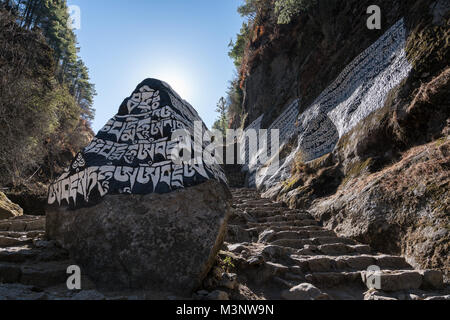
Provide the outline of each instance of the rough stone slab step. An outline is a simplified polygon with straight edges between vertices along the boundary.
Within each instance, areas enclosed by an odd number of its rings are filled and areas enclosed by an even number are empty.
[[[295,240],[284,239],[280,240],[277,240],[271,243],[271,245],[275,246],[292,248],[295,249],[302,249],[307,245],[313,245],[315,244],[314,239],[299,239]]]
[[[0,231],[0,237],[2,236],[12,238],[24,238],[22,237],[31,238],[35,238],[42,237],[46,234],[45,233],[44,231],[34,231],[22,232],[4,231]]]
[[[69,256],[65,250],[56,247],[50,248],[36,248],[32,246],[28,245],[27,246],[0,248],[0,262],[23,263],[27,261],[41,262],[56,261],[60,261],[67,260]]]
[[[283,207],[283,205],[279,203],[275,203],[264,199],[260,199],[256,200],[248,200],[236,206],[241,207],[256,207],[277,208]]]
[[[293,254],[297,252],[297,250],[292,248],[273,245],[268,245],[270,246],[267,246],[263,249],[262,254],[266,259],[267,260],[269,260],[277,258],[286,258]]]
[[[271,232],[267,231],[260,237],[259,242],[264,243],[270,243],[279,240],[287,239],[285,240],[307,239],[321,237],[336,237],[336,235],[333,231],[325,230],[320,230],[316,231],[291,231]]]
[[[321,288],[328,288],[337,287],[341,285],[351,286],[352,285],[357,285],[363,287],[365,286],[361,280],[361,272],[325,272],[321,273],[314,273],[305,275],[306,281],[311,283]]]
[[[338,244],[326,244],[318,246],[318,251],[323,254],[326,255],[337,255],[358,254],[370,254],[371,250],[370,246],[366,245],[358,245]]]
[[[45,217],[31,217],[25,216],[23,217],[15,217],[17,218],[1,221],[0,222],[0,231],[22,232],[29,231],[45,230]]]
[[[12,238],[8,237],[0,236],[0,248],[10,247],[15,246],[22,246],[27,244],[31,244],[33,241],[33,239],[29,238]]]
[[[260,197],[259,193],[255,190],[230,190],[233,195],[244,197],[244,196],[253,195],[258,195],[256,196]]]
[[[68,267],[75,264],[71,261],[62,261],[58,262],[51,262],[28,264],[24,265],[11,263],[0,263],[0,283],[21,283],[19,284],[34,286],[40,288],[46,288],[65,284],[68,276],[66,272]]]
[[[274,227],[295,226],[317,226],[319,223],[315,220],[293,220],[295,221],[283,222],[262,223],[249,223],[247,224],[251,227],[268,227],[266,228]]]
[[[341,237],[318,237],[314,239],[316,244],[320,245],[331,244],[336,244],[336,243],[352,245],[357,245],[356,241],[355,241],[352,239],[345,238]]]
[[[382,266],[387,269],[400,269],[406,267],[410,267],[406,262],[404,258],[384,255],[380,256],[368,255],[346,256],[300,256],[295,254],[290,256],[301,268],[305,272],[333,272],[338,270],[345,271],[343,270],[364,271],[373,266]]]
[[[283,246],[298,249],[303,249],[307,245],[313,245],[336,244],[341,244],[356,245],[355,241],[350,239],[335,237],[317,237],[319,238],[301,239],[285,239],[277,240],[271,243],[272,245]]]
[[[45,230],[45,219],[39,219],[39,220],[27,222],[26,227],[24,231],[30,231]]]
[[[243,202],[245,201],[258,200],[262,198],[257,194],[232,194],[234,203],[235,202]]]
[[[297,250],[296,255],[326,255],[330,256],[349,255],[371,254],[371,250],[370,246],[366,245],[350,245],[339,243],[341,244],[328,244],[317,246],[307,246],[303,249]]]
[[[256,200],[260,198],[258,195],[233,195],[233,203],[237,204],[242,203],[244,203],[252,200]]]
[[[434,270],[397,270],[393,271],[387,270],[382,270],[378,272],[365,271],[361,273],[361,278],[364,284],[370,289],[374,288],[382,291],[391,292],[405,290],[428,289],[442,289],[444,285],[442,272]]]
[[[254,229],[261,233],[267,230],[271,230],[275,232],[291,231],[295,232],[310,231],[318,231],[325,230],[324,228],[316,225],[312,226],[292,226],[272,227],[262,227],[252,228]]]
[[[309,219],[313,219],[312,215],[307,212],[301,210],[297,210],[282,208],[245,208],[244,210],[248,213],[257,218],[264,218],[287,215],[288,214],[296,215],[296,214],[305,216],[305,217]]]
[[[436,296],[425,298],[425,300],[430,301],[450,301],[450,295],[443,295],[441,296]]]
[[[309,214],[300,213],[296,214],[288,214],[272,216],[267,217],[257,218],[257,221],[262,223],[267,222],[281,222],[285,221],[306,220],[313,220],[313,217]]]
[[[21,263],[36,258],[39,253],[39,250],[34,249],[29,246],[22,246],[20,247],[0,248],[0,262]]]
[[[289,267],[285,266],[284,265],[272,262],[264,262],[252,275],[254,281],[259,284],[265,284],[269,281],[273,280],[275,276],[276,277],[279,277],[289,271]]]
[[[19,264],[5,263],[0,263],[0,283],[16,283],[20,281],[21,273],[21,269]]]
[[[279,285],[283,288],[287,288],[289,289],[295,286],[295,282],[293,282],[288,279],[284,279],[280,277],[275,277],[274,276],[273,281]]]

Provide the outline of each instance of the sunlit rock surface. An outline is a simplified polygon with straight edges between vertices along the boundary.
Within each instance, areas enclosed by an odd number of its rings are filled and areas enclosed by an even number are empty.
[[[200,121],[200,130],[205,127],[195,110],[178,96],[166,83],[153,79],[147,79],[123,102],[117,115],[107,123],[91,143],[76,156],[68,170],[50,187],[46,229],[48,238],[59,242],[81,266],[83,272],[87,274],[100,286],[114,289],[131,288],[169,291],[186,296],[199,285],[213,264],[224,237],[230,208],[229,201],[230,195],[223,172],[219,165],[210,161],[184,162],[175,161],[172,151],[181,149],[182,140],[173,138],[172,134],[181,129],[194,136],[195,121]]]

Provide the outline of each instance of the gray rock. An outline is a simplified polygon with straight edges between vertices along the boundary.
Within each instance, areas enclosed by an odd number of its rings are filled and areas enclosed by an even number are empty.
[[[399,299],[397,299],[393,297],[382,294],[384,293],[378,292],[370,292],[365,294],[364,300],[369,301],[395,301]]]
[[[240,253],[246,249],[247,248],[243,245],[245,244],[238,243],[236,244],[230,244],[227,246],[228,250],[229,251],[233,253]]]
[[[88,275],[96,284],[106,288],[169,289],[176,294],[190,295],[195,288],[199,286],[212,266],[225,237],[227,220],[229,216],[229,192],[223,184],[212,180],[202,184],[167,194],[131,195],[107,195],[102,202],[94,207],[81,208],[73,211],[63,207],[53,206],[47,209],[47,234],[50,239],[57,240],[62,247],[68,250],[81,267],[82,273]]]
[[[429,297],[424,300],[433,301],[450,301],[450,295],[446,295],[448,296],[441,296]]]
[[[33,287],[20,284],[0,284],[0,300],[41,300],[45,299],[45,293],[39,293],[32,291]]]

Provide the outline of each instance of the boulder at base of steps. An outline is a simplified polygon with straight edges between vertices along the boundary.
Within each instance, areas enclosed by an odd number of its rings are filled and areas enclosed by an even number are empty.
[[[49,187],[49,206],[47,212],[47,236],[52,240],[57,240],[63,248],[67,249],[86,275],[102,287],[110,289],[154,289],[169,290],[176,294],[189,295],[201,282],[215,262],[216,255],[225,237],[231,197],[223,170],[207,151],[193,161],[184,157],[191,145],[186,145],[187,141],[195,142],[194,133],[206,128],[196,111],[165,83],[155,79],[147,79],[123,102],[117,115],[104,126],[90,144],[76,155],[67,171]],[[191,147],[192,156],[200,148],[207,148],[203,145]]]

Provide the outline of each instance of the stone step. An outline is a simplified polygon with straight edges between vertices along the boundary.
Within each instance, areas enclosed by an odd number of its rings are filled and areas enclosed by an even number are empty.
[[[267,261],[259,264],[257,268],[253,267],[254,268],[252,272],[248,274],[251,279],[256,283],[260,285],[265,285],[270,282],[276,277],[280,277],[290,270],[287,266],[278,263]]]
[[[272,261],[275,259],[284,259],[289,258],[290,260],[290,255],[292,254],[296,254],[298,250],[291,248],[282,246],[272,245],[267,245],[263,250],[261,254],[265,257],[266,261]]]
[[[331,236],[332,237],[326,236],[328,237],[316,237],[314,240],[315,244],[319,245],[332,244],[340,244],[357,245],[356,241],[353,240],[348,238]]]
[[[27,264],[24,265],[11,263],[0,263],[0,283],[21,283],[19,284],[34,286],[40,288],[48,288],[53,286],[62,285],[66,283],[68,277],[67,272],[68,267],[75,264],[71,261],[67,260],[68,261],[51,262]]]
[[[252,192],[242,192],[238,193],[232,192],[233,198],[233,200],[237,200],[241,199],[248,200],[261,199],[260,195],[258,193]]]
[[[22,217],[17,217],[13,219],[6,220],[0,221],[0,231],[20,232],[31,231],[41,231],[45,230],[45,217],[33,217],[26,216]]]
[[[370,246],[366,245],[359,245],[337,244],[325,244],[317,247],[318,251],[319,252],[325,255],[331,255],[329,256],[337,255],[360,254],[370,254],[372,250],[371,250]]]
[[[273,243],[274,241],[287,239],[285,240],[307,239],[321,237],[336,237],[336,234],[332,231],[321,229],[323,230],[311,231],[289,231],[273,232],[267,231],[262,234],[259,240],[260,243]]]
[[[345,238],[333,237],[315,237],[317,238],[303,239],[285,239],[277,240],[271,243],[272,245],[283,246],[298,249],[304,249],[308,245],[313,245],[336,244],[341,244],[356,245],[355,241],[350,239]]]
[[[366,270],[373,268],[381,269],[379,279],[384,291],[377,291],[393,295],[404,290],[440,290],[431,298],[444,299],[448,296],[448,292],[440,289],[444,286],[442,273],[433,271],[414,271],[404,258],[398,256],[384,255],[378,255],[367,245],[359,244],[352,239],[337,236],[334,232],[323,228],[309,213],[302,210],[285,208],[282,204],[274,203],[267,199],[261,199],[259,193],[243,191],[239,189],[233,193],[236,197],[237,209],[240,213],[241,228],[245,228],[248,236],[244,247],[258,255],[260,259],[258,263],[249,265],[253,272],[248,276],[261,286],[268,286],[275,297],[279,295],[275,291],[280,289],[280,293],[301,283],[309,282],[321,289],[327,288],[331,298],[345,296],[362,299],[367,288],[371,288],[368,280],[373,280],[373,274]]]
[[[33,239],[31,238],[14,238],[2,236],[0,236],[0,248],[10,247],[17,246],[22,246],[27,244],[31,244],[33,241]]]
[[[27,261],[41,262],[58,261],[67,260],[69,256],[67,252],[63,249],[54,247],[42,248],[37,248],[33,246],[28,245],[26,246],[3,248],[0,248],[0,262],[23,263]]]
[[[304,273],[309,272],[325,272],[346,271],[364,271],[373,266],[377,266],[383,269],[387,269],[392,270],[396,269],[411,268],[407,263],[404,258],[400,257],[383,255],[378,256],[370,255],[346,256],[301,256],[293,254],[291,257],[301,269]]]
[[[236,206],[241,208],[243,207],[254,208],[256,209],[259,208],[281,208],[284,206],[283,205],[279,203],[275,203],[264,199],[261,199],[257,200],[248,200],[241,203]]]
[[[296,226],[316,226],[320,224],[315,220],[311,220],[307,219],[305,220],[297,220],[286,222],[282,222],[259,223],[257,222],[253,223],[249,223],[247,224],[251,227],[259,228],[257,227],[264,227],[268,228],[275,227]]]
[[[444,286],[444,284],[442,272],[434,270],[382,270],[378,272],[365,271],[361,273],[362,282],[370,289],[372,288],[388,292],[401,291],[401,290],[430,289],[436,289],[441,290]]]
[[[38,238],[46,236],[44,231],[38,231],[40,230],[37,231],[20,232],[6,231],[0,231],[0,236],[2,236],[12,238]]]
[[[20,246],[18,247],[0,248],[0,263],[3,262],[18,263],[22,263],[28,260],[32,260],[36,258],[40,251],[35,249],[30,246]]]
[[[372,252],[370,246],[364,245],[351,245],[339,243],[340,244],[332,244],[318,245],[320,246],[314,245],[308,245],[303,248],[296,251],[295,255],[305,256],[326,255],[331,256],[352,255],[371,254]]]
[[[273,204],[277,206],[279,206],[279,204],[266,199],[259,198],[255,199],[253,199],[249,198],[249,199],[244,201],[243,203],[250,207],[265,206]]]
[[[245,208],[245,211],[255,217],[258,218],[272,217],[281,215],[292,214],[308,215],[311,219],[312,217],[309,213],[302,210],[291,209],[281,208],[265,208],[267,207],[260,208],[256,208],[250,207],[252,208]]]
[[[294,249],[302,249],[307,245],[313,245],[315,244],[314,239],[294,239],[296,240],[290,239],[283,239],[281,240],[277,240],[271,243],[271,245],[275,246],[286,247]]]
[[[295,226],[285,225],[287,226],[275,227],[262,227],[252,228],[252,230],[257,230],[258,233],[263,233],[264,231],[271,230],[275,232],[290,231],[298,232],[307,231],[317,231],[324,230],[324,228],[316,225],[312,226]]]

